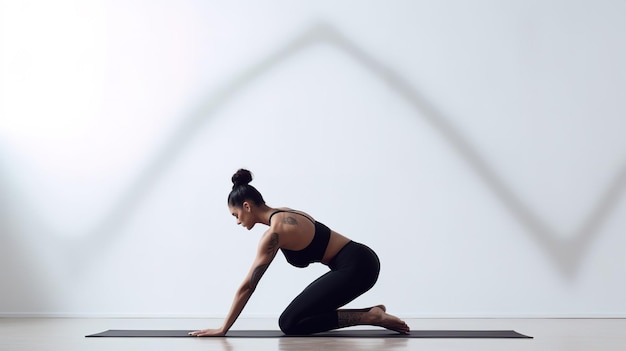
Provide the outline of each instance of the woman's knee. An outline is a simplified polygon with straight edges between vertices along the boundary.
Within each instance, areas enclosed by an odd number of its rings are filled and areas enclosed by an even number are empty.
[[[280,316],[279,321],[279,327],[282,332],[286,335],[293,335],[298,334],[297,330],[296,329],[296,320],[288,315],[287,311],[286,311]]]

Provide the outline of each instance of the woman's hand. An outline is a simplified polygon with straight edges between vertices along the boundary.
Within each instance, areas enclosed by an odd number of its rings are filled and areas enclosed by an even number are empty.
[[[192,336],[207,337],[221,337],[225,336],[226,332],[225,332],[221,329],[203,329],[205,330],[200,330],[188,333]]]

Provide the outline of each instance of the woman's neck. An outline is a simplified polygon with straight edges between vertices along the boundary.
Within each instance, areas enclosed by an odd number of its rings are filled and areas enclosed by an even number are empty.
[[[277,210],[264,204],[260,206],[259,205],[257,212],[257,223],[262,223],[260,224],[268,225],[268,227],[270,223],[269,220],[270,215]]]

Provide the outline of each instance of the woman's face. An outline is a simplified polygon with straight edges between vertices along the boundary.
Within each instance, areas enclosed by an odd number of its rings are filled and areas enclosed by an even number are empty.
[[[235,217],[237,221],[237,225],[241,225],[245,227],[245,228],[249,230],[253,228],[255,224],[252,218],[250,205],[245,201],[241,207],[233,207],[229,206],[229,210],[234,217]]]

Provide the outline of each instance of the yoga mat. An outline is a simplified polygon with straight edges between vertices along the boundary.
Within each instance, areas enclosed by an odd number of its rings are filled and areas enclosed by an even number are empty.
[[[358,338],[533,338],[511,330],[416,330],[407,335],[383,329],[367,330],[344,330],[346,329],[301,336],[290,336],[284,335],[280,330],[232,330],[227,333],[226,337],[235,338],[268,338],[291,337],[335,337]],[[85,336],[88,337],[194,337],[187,335],[191,330],[108,330],[103,332]]]

